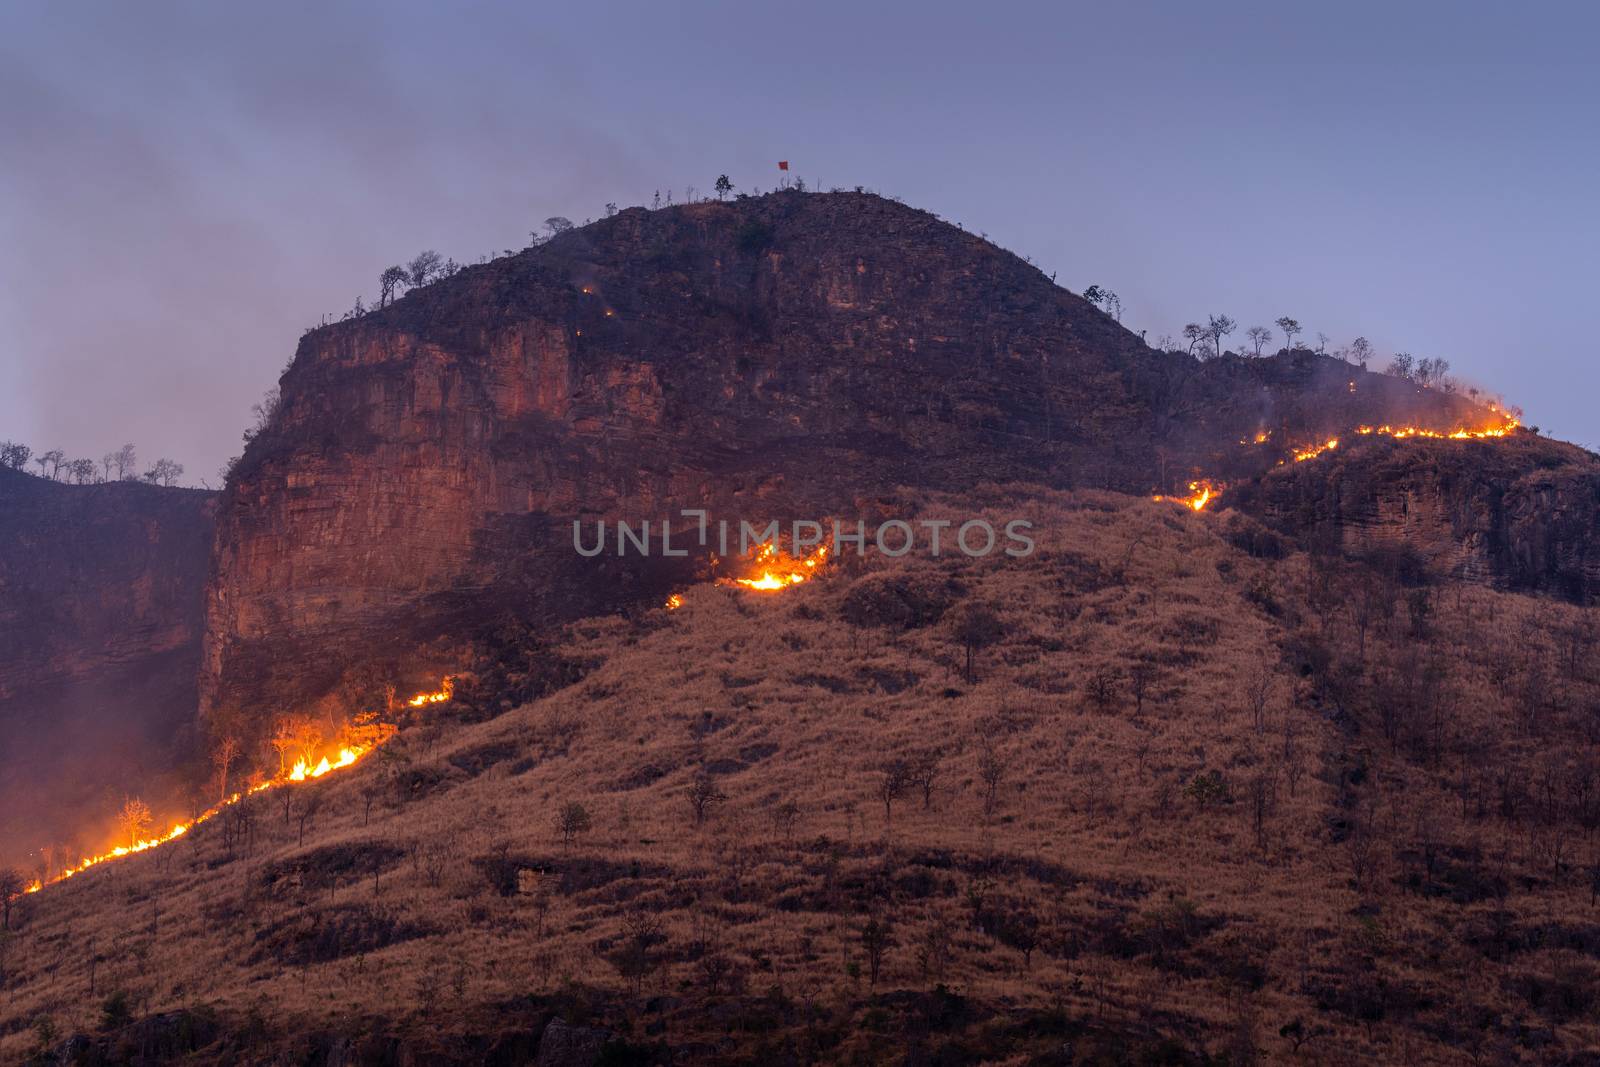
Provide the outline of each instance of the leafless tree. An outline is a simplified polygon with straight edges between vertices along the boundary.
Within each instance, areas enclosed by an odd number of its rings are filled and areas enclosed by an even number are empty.
[[[142,840],[152,824],[152,814],[150,808],[140,798],[126,798],[118,814],[117,823],[130,848],[135,847]]]
[[[15,903],[25,892],[29,883],[22,872],[14,868],[0,868],[0,931],[9,931],[12,911]]]
[[[35,457],[34,462],[40,466],[40,476],[55,480],[65,459],[65,453],[59,449],[51,449]]]
[[[921,792],[923,810],[930,809],[942,759],[941,749],[933,748],[920,753],[910,762],[911,783]]]
[[[137,469],[137,462],[134,444],[128,443],[112,454],[112,462],[116,469],[118,480],[126,480],[134,477]]]
[[[1395,377],[1407,380],[1411,380],[1414,376],[1415,362],[1411,354],[1401,351],[1393,356],[1387,369],[1387,373]]]
[[[900,798],[912,784],[912,772],[904,759],[893,759],[883,762],[878,769],[880,777],[877,789],[877,797],[884,806],[886,824],[892,823],[892,805],[895,800]]]
[[[1374,354],[1373,346],[1364,336],[1355,338],[1350,347],[1350,355],[1353,361],[1364,369]]]
[[[889,948],[894,944],[892,925],[886,918],[872,917],[863,927],[861,935],[862,946],[867,956],[870,984],[876,986],[879,980],[884,959]]]
[[[32,453],[30,447],[16,442],[6,441],[0,443],[0,465],[15,470],[24,470],[31,457]]]
[[[434,250],[425,250],[412,259],[406,268],[407,280],[412,288],[418,288],[428,284],[441,274],[443,265],[441,255]]]
[[[975,683],[975,658],[977,652],[999,641],[1004,634],[1004,625],[993,609],[987,605],[976,603],[967,603],[958,608],[953,617],[953,630],[955,638],[963,646],[965,653],[965,677],[969,684]]]
[[[978,771],[980,779],[983,784],[984,810],[986,816],[992,815],[998,803],[999,790],[1006,771],[1006,761],[995,745],[991,738],[984,737],[979,752]]]
[[[1253,347],[1253,354],[1260,358],[1262,349],[1271,338],[1272,334],[1270,329],[1258,325],[1247,328],[1246,335]]]
[[[714,778],[708,770],[702,768],[694,777],[687,791],[687,796],[696,826],[701,826],[712,808],[727,798],[716,785]]]
[[[792,838],[793,832],[800,814],[800,806],[792,800],[787,800],[777,805],[772,812],[772,819],[775,831],[787,841]]]
[[[218,804],[227,798],[230,772],[240,753],[240,745],[237,736],[225,733],[217,742],[212,752],[212,763],[218,779]]]
[[[153,484],[159,484],[165,487],[170,487],[183,473],[184,469],[183,465],[164,457],[157,460],[150,470],[143,476],[145,480]]]

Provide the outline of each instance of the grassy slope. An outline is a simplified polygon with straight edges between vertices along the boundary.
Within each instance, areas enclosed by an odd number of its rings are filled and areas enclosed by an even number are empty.
[[[1600,1042],[1592,1003],[1566,1004],[1592,985],[1592,955],[1512,935],[1552,923],[1570,932],[1592,908],[1576,868],[1588,836],[1574,830],[1565,867],[1552,861],[1530,810],[1479,814],[1456,790],[1498,766],[1527,768],[1527,795],[1538,798],[1541,768],[1572,756],[1564,712],[1596,701],[1592,680],[1559,681],[1563,635],[1579,610],[1473,588],[1435,593],[1429,636],[1413,635],[1407,605],[1368,634],[1371,685],[1330,691],[1298,665],[1307,643],[1354,652],[1348,599],[1303,557],[1252,559],[1224,537],[1229,518],[1093,492],[1016,497],[994,492],[993,516],[1029,515],[1047,532],[1032,559],[874,561],[868,569],[935,586],[955,577],[966,600],[993,602],[1009,627],[967,684],[948,620],[912,630],[853,626],[840,618],[861,566],[771,597],[697,586],[679,611],[575,627],[568,651],[600,664],[582,683],[485,723],[410,728],[383,756],[295,794],[319,800],[302,845],[276,798],[260,798],[253,846],[228,860],[217,822],[177,845],[100,869],[33,898],[5,954],[10,979],[0,1009],[0,1057],[17,1058],[33,1042],[29,1021],[48,1012],[65,1031],[95,1029],[106,990],[128,989],[140,1010],[209,1005],[231,1026],[257,1012],[267,1033],[239,1060],[312,1041],[315,1032],[393,1032],[462,1057],[466,1038],[530,1022],[542,1005],[575,1006],[711,1058],[788,1045],[803,1059],[900,1061],[908,1044],[954,1044],[1004,1059],[1163,1037],[1213,1053],[1253,1045],[1274,1059],[1291,1057],[1290,1021],[1317,1033],[1299,1053],[1324,1062],[1459,1062],[1473,1041],[1540,1058]],[[1447,664],[1446,718],[1385,737],[1371,693],[1416,657]],[[907,794],[887,817],[877,794],[884,760],[943,752],[931,808]],[[638,996],[609,960],[640,911],[660,917],[664,939]],[[696,828],[684,793],[702,765],[729,799]],[[893,920],[893,942],[874,990],[861,932],[870,915]],[[555,812],[572,800],[586,806],[594,826],[567,850],[554,832]],[[966,1008],[929,1022],[926,1000],[887,994],[931,988],[942,977]],[[1203,807],[1182,787],[1208,769],[1226,776],[1233,802]],[[1542,727],[1519,726],[1534,683],[1559,696]],[[980,770],[988,746],[1006,769],[988,814]],[[545,870],[502,897],[491,877],[504,864]],[[1259,731],[1245,691],[1263,668],[1272,676]],[[932,930],[949,931],[949,964],[922,964]],[[1140,711],[1126,681],[1137,663],[1155,667]],[[1271,781],[1263,831],[1257,834],[1251,783]],[[1505,895],[1436,889],[1500,877]],[[1108,704],[1090,698],[1091,678],[1116,671]],[[365,824],[362,788],[390,776]],[[787,800],[800,806],[791,834],[772,815]],[[1039,946],[1025,962],[1023,930],[1034,924]],[[92,938],[97,995],[88,993]]]

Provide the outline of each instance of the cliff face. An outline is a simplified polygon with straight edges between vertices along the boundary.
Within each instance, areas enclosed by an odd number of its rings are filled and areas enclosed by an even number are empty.
[[[875,492],[901,484],[950,489],[993,480],[1151,491],[1230,464],[1261,465],[1260,455],[1238,452],[1238,438],[1278,422],[1315,436],[1341,418],[1382,419],[1413,405],[1445,421],[1465,402],[1410,389],[1304,352],[1274,360],[1195,361],[1150,350],[1120,326],[1013,255],[926,214],[865,194],[783,194],[732,203],[627,211],[530,250],[419,289],[383,311],[307,334],[283,380],[281,413],[247,452],[223,499],[209,594],[201,702],[212,711],[318,697],[366,669],[402,684],[435,680],[490,619],[553,620],[662,594],[689,564],[665,560],[581,560],[571,548],[571,518],[657,519],[687,505],[735,520],[869,515]]]
[[[1525,432],[1504,440],[1374,440],[1357,442],[1311,461],[1286,467],[1231,492],[1229,502],[1288,532],[1302,534],[1320,527],[1332,531],[1345,550],[1358,552],[1380,545],[1406,544],[1417,550],[1437,572],[1514,589],[1546,591],[1586,604],[1600,592],[1600,458],[1573,445],[1541,439]]]
[[[212,540],[216,494],[129,483],[69,487],[0,469],[0,773],[1,844],[24,837],[35,845],[57,829],[81,826],[79,804],[93,801],[100,815],[101,791],[139,787],[173,768],[194,718],[207,563]]]

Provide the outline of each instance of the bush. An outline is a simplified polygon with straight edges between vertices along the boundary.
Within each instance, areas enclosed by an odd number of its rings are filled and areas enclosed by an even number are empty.
[[[1211,770],[1195,776],[1184,789],[1184,795],[1195,801],[1202,808],[1232,803],[1231,788],[1219,770]]]

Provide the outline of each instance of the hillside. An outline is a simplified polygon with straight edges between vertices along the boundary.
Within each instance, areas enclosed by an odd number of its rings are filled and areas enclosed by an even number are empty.
[[[986,487],[954,498],[915,490],[885,499],[886,514],[1030,516],[1045,534],[1031,558],[844,560],[780,595],[695,584],[678,610],[584,620],[565,631],[558,651],[583,677],[545,698],[509,709],[469,699],[416,711],[396,738],[348,772],[254,798],[155,852],[106,864],[23,900],[4,948],[0,1054],[14,1062],[40,1041],[84,1057],[158,1053],[190,1063],[590,1063],[603,1039],[613,1062],[779,1063],[1230,1062],[1583,1063],[1599,1041],[1594,829],[1600,822],[1593,734],[1600,679],[1592,612],[1459,582],[1441,585],[1392,557],[1309,556],[1248,518],[1101,492]],[[573,803],[587,814],[566,842],[557,819]]]
[[[382,682],[413,688],[468,661],[488,630],[510,618],[532,628],[660,599],[695,563],[631,558],[579,573],[571,565],[571,520],[662,520],[686,506],[749,521],[856,514],[887,486],[956,490],[989,480],[1149,493],[1179,490],[1194,478],[1258,473],[1297,445],[1367,422],[1480,423],[1491,416],[1468,401],[1299,350],[1261,361],[1228,356],[1208,363],[1147,348],[1129,331],[1016,256],[931,215],[867,193],[790,193],[657,210],[631,209],[562,234],[544,245],[432,282],[376,312],[307,333],[281,383],[282,405],[232,477],[219,512],[201,684],[203,711],[218,728],[248,733],[273,701],[349,712],[343,693],[369,693]],[[1279,431],[1270,449],[1247,444],[1263,428]]]
[[[203,604],[216,495],[128,482],[72,487],[0,468],[0,854],[19,856],[46,843],[65,843],[93,826],[126,791],[153,790],[183,778],[193,747]]]

